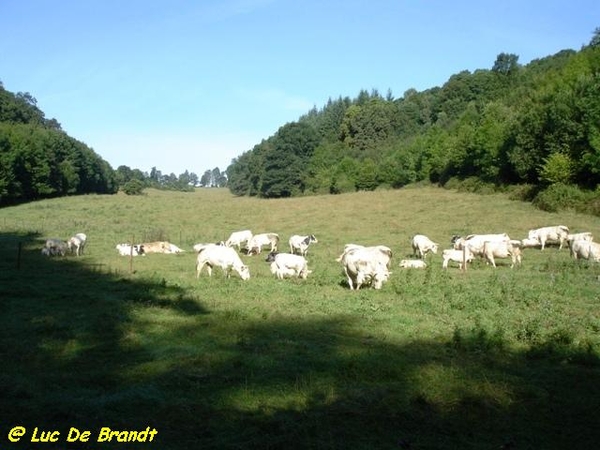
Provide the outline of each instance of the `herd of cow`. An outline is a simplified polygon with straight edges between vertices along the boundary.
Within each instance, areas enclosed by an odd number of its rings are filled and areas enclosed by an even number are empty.
[[[234,231],[225,242],[196,244],[192,247],[196,253],[196,278],[199,278],[205,266],[210,277],[214,266],[220,267],[228,278],[234,270],[242,280],[249,280],[250,274],[248,266],[242,262],[239,254],[244,248],[247,255],[260,254],[264,246],[270,250],[266,260],[270,264],[271,273],[280,279],[291,277],[306,279],[310,272],[306,257],[310,244],[319,242],[314,235],[292,235],[289,240],[289,253],[279,253],[279,235],[275,233],[263,233],[254,235],[250,230]],[[465,237],[455,236],[451,238],[452,248],[442,250],[442,268],[447,269],[450,262],[457,263],[461,270],[478,256],[496,268],[496,258],[510,258],[512,267],[521,263],[523,248],[539,247],[542,251],[549,242],[559,244],[559,251],[566,243],[573,258],[600,261],[600,244],[593,242],[592,232],[570,233],[569,228],[563,225],[557,225],[530,230],[527,238],[520,240],[511,239],[506,233],[494,234],[473,234]],[[390,276],[392,250],[385,245],[367,246],[347,244],[337,260],[341,264],[351,290],[357,290],[364,286],[380,289]],[[398,265],[402,268],[425,268],[428,253],[437,254],[440,245],[424,235],[418,234],[412,237],[412,249],[416,259],[402,259]],[[78,233],[66,241],[48,238],[42,251],[45,256],[64,256],[68,251],[78,256],[83,253],[87,239],[85,233]],[[149,253],[180,253],[185,251],[168,242],[152,242],[140,244],[119,244],[115,247],[121,256],[137,256]]]

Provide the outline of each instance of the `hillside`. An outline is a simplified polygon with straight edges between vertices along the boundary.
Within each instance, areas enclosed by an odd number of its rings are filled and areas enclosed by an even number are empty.
[[[505,53],[498,54],[492,68],[453,74],[444,85],[420,92],[410,88],[398,99],[389,92],[384,96],[377,91],[363,91],[355,98],[332,99],[320,109],[315,108],[294,122],[283,125],[277,132],[234,160],[228,169],[229,187],[234,194],[269,198],[322,193],[336,193],[375,189],[381,186],[396,188],[415,182],[496,190],[515,185],[529,185],[525,198],[530,199],[552,185],[566,186],[585,191],[595,189],[600,179],[600,48],[597,39],[578,51],[568,49],[520,66],[517,55]]]

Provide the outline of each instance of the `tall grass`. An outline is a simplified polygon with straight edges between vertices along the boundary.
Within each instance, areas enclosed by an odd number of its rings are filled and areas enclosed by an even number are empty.
[[[226,190],[210,189],[189,193],[150,191],[144,196],[84,196],[43,201],[0,210],[0,321],[0,355],[6,366],[0,375],[2,401],[0,446],[8,445],[7,431],[18,424],[26,427],[25,448],[34,427],[61,431],[63,438],[71,427],[93,431],[90,444],[66,444],[63,439],[44,448],[132,448],[126,444],[94,442],[101,426],[127,431],[154,427],[159,431],[154,443],[139,444],[161,449],[250,448],[357,449],[519,448],[594,448],[599,437],[595,414],[600,403],[599,266],[569,259],[568,251],[526,249],[522,266],[511,270],[506,262],[495,269],[476,261],[465,274],[454,267],[444,272],[439,255],[432,255],[425,271],[407,271],[397,267],[398,260],[411,255],[410,238],[416,233],[426,234],[446,248],[453,234],[505,231],[515,238],[525,237],[529,228],[563,223],[575,231],[590,231],[600,237],[600,218],[580,214],[543,212],[499,194],[481,196],[427,187],[410,189],[277,200],[232,197]],[[192,244],[225,240],[230,232],[247,228],[258,232],[279,232],[283,251],[291,234],[315,234],[320,241],[309,248],[309,279],[276,280],[262,256],[241,256],[250,267],[251,279],[245,282],[234,275],[228,281],[218,269],[196,280]],[[382,290],[349,291],[336,257],[347,242],[388,245],[395,251],[393,274]],[[90,239],[84,257],[43,258],[39,250],[47,237],[67,237],[82,230]],[[118,242],[167,239],[188,251],[183,254],[124,258],[114,248]]]

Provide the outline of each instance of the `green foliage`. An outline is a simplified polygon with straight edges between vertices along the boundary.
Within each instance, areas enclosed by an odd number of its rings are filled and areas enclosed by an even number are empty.
[[[355,98],[330,99],[322,109],[313,108],[296,123],[306,125],[317,134],[307,135],[312,149],[319,150],[295,159],[300,142],[288,147],[278,142],[280,132],[253,148],[250,156],[235,160],[228,170],[231,191],[238,195],[287,196],[326,192],[328,184],[330,193],[348,192],[353,189],[369,190],[381,185],[396,187],[422,181],[444,184],[454,178],[478,186],[473,178],[481,179],[481,186],[544,185],[551,183],[570,183],[593,191],[600,181],[600,48],[592,40],[592,44],[579,50],[564,50],[521,66],[515,54],[500,52],[490,70],[463,71],[453,75],[443,85],[421,92],[409,88],[401,98],[395,99],[390,92],[384,98],[376,91],[361,90]],[[353,159],[356,167],[349,171],[339,170],[343,158]]]
[[[122,186],[122,189],[125,194],[130,195],[142,195],[145,185],[142,181],[135,179],[131,179]]]
[[[540,169],[540,179],[544,182],[550,184],[559,183],[568,184],[572,178],[573,174],[573,163],[570,157],[562,152],[553,153],[543,160],[543,164]]]
[[[533,204],[544,211],[553,212],[564,210],[568,210],[581,211],[586,209],[586,205],[589,195],[574,186],[561,183],[554,183],[544,190],[538,193],[533,201]]]

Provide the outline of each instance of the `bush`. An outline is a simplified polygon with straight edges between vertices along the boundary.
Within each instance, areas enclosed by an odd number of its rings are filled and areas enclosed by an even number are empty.
[[[537,194],[532,203],[537,207],[542,210],[550,212],[556,212],[560,210],[564,210],[585,211],[588,195],[577,187],[572,185],[568,185],[561,183],[555,183]]]
[[[144,183],[139,180],[135,179],[132,179],[123,185],[122,189],[125,194],[130,195],[141,195],[145,186]]]

